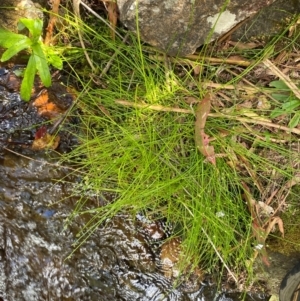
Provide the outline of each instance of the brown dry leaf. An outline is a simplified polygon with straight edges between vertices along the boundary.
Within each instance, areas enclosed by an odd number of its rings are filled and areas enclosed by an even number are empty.
[[[58,147],[60,139],[60,137],[58,136],[51,135],[47,133],[45,133],[41,138],[37,138],[33,141],[32,148],[34,150],[55,149]]]
[[[281,232],[283,238],[284,236],[284,227],[282,219],[280,217],[276,216],[277,217],[273,217],[269,222],[267,227],[265,231],[266,231],[266,237],[268,236],[271,231],[272,231],[276,224],[277,224],[280,232]]]
[[[257,210],[258,214],[260,217],[265,216],[272,216],[274,213],[274,209],[272,207],[261,201],[258,201],[257,204]]]
[[[298,24],[299,26],[300,22],[300,16],[297,21],[289,28],[289,32],[288,37],[291,37],[295,31]]]
[[[295,185],[300,184],[300,173],[297,173],[294,177],[285,184],[286,188],[290,189],[292,187]]]
[[[54,32],[54,28],[57,21],[57,17],[59,14],[59,12],[60,0],[52,0],[52,12],[50,15],[50,17],[47,28],[46,29],[46,33],[45,42],[44,40],[45,45],[49,45],[52,44],[53,40]]]
[[[236,62],[240,61],[244,61],[245,59],[245,58],[239,55],[232,55],[227,58],[227,59],[233,62],[234,61],[238,61]]]
[[[191,106],[192,105],[199,103],[199,99],[191,96],[188,96],[184,98],[184,102],[189,105]]]
[[[108,1],[107,0],[103,1],[104,4],[108,14],[108,18],[110,23],[113,28],[114,29],[116,28],[118,17],[118,10],[117,3],[113,1]],[[111,35],[113,40],[115,40],[115,30],[113,30],[111,28]]]
[[[195,64],[193,67],[194,76],[195,76],[199,75],[202,69],[202,65],[198,64]]]
[[[207,117],[210,111],[211,103],[211,94],[208,93],[197,106],[196,112],[195,131],[195,143],[197,148],[207,159],[210,162],[214,165],[216,165],[216,159],[214,151],[214,147],[209,145],[210,140],[209,137],[204,131],[205,126]]]

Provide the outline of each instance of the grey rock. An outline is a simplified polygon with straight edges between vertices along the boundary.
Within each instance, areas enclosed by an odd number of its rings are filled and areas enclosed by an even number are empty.
[[[41,5],[45,5],[46,0],[42,0],[34,2],[30,0],[1,0],[0,11],[1,18],[0,19],[0,26],[6,29],[11,31],[18,32],[17,25],[20,18],[26,18],[33,19],[38,18],[42,19],[43,15]]]
[[[229,30],[241,21],[260,10],[261,8],[274,2],[276,0],[230,0],[144,0],[117,0],[121,22],[130,30],[135,32],[139,31],[140,36],[143,41],[171,55],[185,55],[193,53],[199,46],[215,39]]]
[[[300,0],[294,0],[290,1],[282,0],[277,0],[272,4],[263,8],[255,15],[251,18],[250,18],[245,22],[233,33],[232,38],[234,40],[238,40],[246,42],[258,39],[261,39],[265,40],[269,37],[280,34],[280,33],[300,12]]]

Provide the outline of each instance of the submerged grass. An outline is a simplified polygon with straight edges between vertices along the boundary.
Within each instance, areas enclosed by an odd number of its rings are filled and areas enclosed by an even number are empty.
[[[202,99],[206,91],[203,81],[215,80],[222,71],[231,68],[227,65],[213,66],[201,59],[197,62],[175,64],[165,57],[164,62],[156,58],[162,55],[151,48],[142,45],[137,36],[130,36],[129,43],[113,42],[108,31],[104,26],[101,33],[93,28],[93,24],[89,26],[83,23],[81,28],[87,43],[93,45],[88,54],[99,69],[98,74],[89,75],[89,71],[82,69],[82,61],[77,68],[75,63],[83,52],[79,49],[73,49],[70,56],[66,52],[66,59],[81,82],[83,91],[77,101],[81,121],[78,130],[79,145],[71,153],[63,155],[62,160],[79,165],[78,169],[86,173],[79,189],[83,193],[92,190],[103,198],[103,192],[108,191],[116,195],[116,200],[90,210],[94,216],[78,236],[79,244],[98,226],[108,218],[122,211],[133,215],[143,213],[151,218],[166,219],[173,225],[173,235],[182,237],[182,268],[199,265],[211,272],[221,263],[236,278],[246,270],[251,271],[251,263],[254,256],[255,238],[252,231],[252,219],[243,196],[244,191],[241,183],[246,183],[257,200],[263,200],[269,196],[269,190],[263,191],[262,186],[269,187],[277,180],[269,175],[271,171],[284,182],[293,177],[294,169],[291,157],[293,152],[285,146],[296,140],[292,135],[279,131],[253,123],[241,122],[236,117],[253,118],[248,114],[257,112],[265,118],[269,116],[271,109],[241,109],[246,100],[237,92],[224,92],[230,99],[226,105],[213,104],[218,113],[223,105],[227,110],[215,117],[208,118],[205,131],[212,138],[217,156],[217,165],[213,166],[196,150],[194,139],[194,115],[169,111],[155,111],[146,106],[159,105],[170,108],[183,108],[192,112],[188,102]],[[245,74],[250,73],[254,66],[246,72],[237,68],[241,75],[235,76],[226,72],[227,79],[224,85],[240,82]],[[78,204],[71,218],[86,212],[82,205],[87,199],[82,196],[82,203]],[[251,50],[253,59],[259,61],[264,58],[263,51]],[[115,58],[106,74],[101,73],[115,52]],[[121,106],[116,100],[128,101],[133,106]],[[195,66],[201,66],[200,73],[195,75]],[[274,139],[284,139],[283,143],[273,143]],[[77,26],[69,16],[69,25]],[[205,47],[205,53],[211,52],[213,48]],[[135,107],[134,104],[144,104],[143,108]],[[276,154],[281,160],[271,160]],[[270,47],[275,45],[272,40]]]

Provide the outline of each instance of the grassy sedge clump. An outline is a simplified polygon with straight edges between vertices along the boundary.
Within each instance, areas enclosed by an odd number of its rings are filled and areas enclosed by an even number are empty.
[[[189,97],[201,100],[206,92],[202,84],[193,77],[191,69],[185,65],[180,66],[183,76],[176,71],[177,65],[168,68],[155,58],[160,54],[142,45],[138,38],[131,36],[129,44],[111,40],[108,30],[104,27],[102,33],[82,23],[82,31],[87,42],[93,46],[88,52],[92,60],[99,67],[98,73],[91,75],[84,69],[77,70],[72,54],[66,59],[82,84],[82,92],[76,104],[80,111],[79,139],[80,145],[70,153],[63,156],[63,161],[79,165],[79,170],[84,171],[85,175],[81,188],[83,196],[86,190],[92,190],[101,195],[105,190],[117,194],[117,199],[103,206],[89,210],[94,216],[79,235],[78,243],[82,242],[91,232],[108,218],[120,212],[131,213],[133,217],[140,212],[151,217],[166,218],[174,225],[174,235],[179,235],[182,239],[184,257],[183,266],[199,264],[208,270],[220,263],[229,267],[237,274],[251,269],[249,263],[253,257],[253,244],[252,219],[242,195],[242,181],[250,186],[255,196],[260,196],[255,186],[255,177],[267,186],[274,180],[269,178],[269,171],[273,170],[287,179],[291,177],[294,168],[289,165],[290,152],[284,145],[273,143],[271,138],[276,138],[277,133],[246,127],[236,118],[240,117],[238,107],[241,102],[236,95],[232,95],[231,110],[227,111],[227,117],[220,116],[209,118],[206,124],[206,131],[214,141],[215,153],[219,155],[216,166],[209,164],[201,154],[196,151],[194,140],[194,115],[175,112],[171,110],[163,111],[156,111],[146,106],[155,105],[171,108],[190,108],[186,101]],[[261,155],[267,149],[288,159],[283,167],[281,162],[273,162]],[[203,81],[214,77],[216,67],[202,63],[204,72],[199,77]],[[110,68],[105,74],[100,74],[115,52],[116,56]],[[71,217],[87,212],[79,204]],[[241,75],[230,80],[229,84],[241,81]],[[263,51],[258,59],[256,51],[254,57],[256,61],[263,60]],[[120,105],[119,100],[126,101],[128,106]],[[264,114],[269,115],[271,110],[266,110]],[[141,103],[146,107],[135,107]],[[251,72],[253,66],[246,71]]]

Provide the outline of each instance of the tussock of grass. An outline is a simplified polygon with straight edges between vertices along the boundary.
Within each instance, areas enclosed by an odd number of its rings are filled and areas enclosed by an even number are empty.
[[[100,192],[111,187],[119,196],[115,203],[96,209],[94,213],[99,214],[99,222],[103,221],[106,217],[121,210],[135,212],[154,213],[162,218],[167,217],[169,221],[176,221],[180,234],[186,239],[185,243],[190,251],[190,256],[196,256],[200,261],[205,261],[207,266],[212,266],[217,260],[209,242],[203,233],[202,228],[210,235],[213,242],[218,246],[222,243],[222,255],[227,262],[236,263],[236,258],[244,258],[239,252],[250,254],[249,246],[245,248],[242,242],[249,234],[250,218],[245,212],[245,206],[241,198],[241,193],[238,188],[240,184],[237,177],[229,166],[222,160],[218,161],[218,169],[205,162],[204,158],[197,152],[194,146],[192,128],[194,116],[177,116],[173,113],[154,113],[132,109],[118,118],[118,122],[104,116],[88,116],[88,122],[86,126],[89,130],[88,135],[81,137],[81,145],[71,153],[72,160],[80,161],[83,169],[88,171],[89,188]],[[230,250],[238,245],[242,245],[234,253]],[[82,120],[87,120],[86,116],[82,116]],[[197,255],[199,249],[202,254]]]
[[[93,49],[88,52],[100,71],[92,76],[84,69],[77,70],[73,54],[67,59],[76,71],[84,89],[78,100],[77,107],[80,111],[79,139],[80,145],[70,153],[63,156],[63,160],[79,165],[86,175],[80,186],[83,194],[89,189],[101,195],[105,190],[117,194],[117,200],[92,210],[94,217],[81,232],[79,243],[96,227],[108,218],[121,211],[133,214],[140,213],[158,218],[167,218],[174,226],[174,234],[183,238],[183,266],[199,264],[209,271],[219,263],[225,264],[237,274],[248,269],[253,255],[253,246],[252,219],[242,195],[242,181],[248,184],[257,200],[263,199],[262,193],[257,183],[268,186],[276,181],[269,176],[272,170],[285,181],[292,177],[294,170],[290,160],[291,151],[286,148],[284,143],[273,143],[271,138],[278,138],[278,131],[253,125],[246,126],[234,118],[243,116],[238,107],[244,100],[231,92],[231,103],[225,105],[232,108],[226,113],[232,117],[208,118],[205,131],[212,139],[216,154],[220,154],[216,166],[210,165],[194,146],[194,115],[171,112],[158,112],[145,108],[124,107],[116,104],[115,100],[120,99],[135,103],[152,104],[189,109],[186,99],[192,97],[201,100],[204,94],[203,81],[217,79],[216,72],[224,67],[201,64],[202,70],[197,80],[189,64],[173,64],[169,69],[167,59],[164,64],[159,60],[155,60],[155,52],[152,48],[143,47],[138,39],[132,36],[129,43],[112,42],[106,28],[101,33],[83,24],[82,29],[87,43],[93,45]],[[246,70],[236,69],[242,74],[236,77],[229,74],[228,85],[242,80],[242,75],[250,73],[254,66]],[[116,51],[117,55],[108,72],[100,78],[101,71]],[[251,50],[253,59],[259,61],[263,59],[263,51]],[[283,161],[270,160],[271,156],[263,156],[265,150],[282,157]],[[79,204],[74,211],[74,216],[85,212]],[[293,137],[284,138],[287,143],[293,141]],[[261,111],[266,116],[270,115],[270,110]],[[213,50],[206,47],[207,52]],[[249,51],[245,57],[251,56]]]

